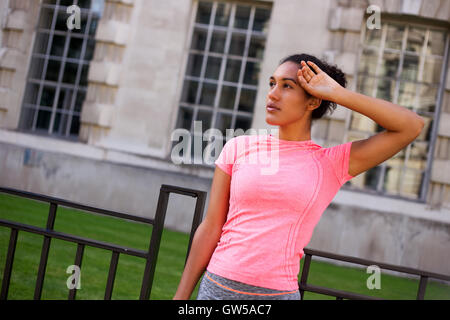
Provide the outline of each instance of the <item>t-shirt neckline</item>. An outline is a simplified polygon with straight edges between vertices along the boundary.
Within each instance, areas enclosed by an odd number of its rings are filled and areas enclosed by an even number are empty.
[[[306,145],[312,145],[316,143],[312,140],[295,141],[287,140],[280,139],[276,137],[271,134],[269,134],[269,138],[280,143],[280,144],[305,146]]]

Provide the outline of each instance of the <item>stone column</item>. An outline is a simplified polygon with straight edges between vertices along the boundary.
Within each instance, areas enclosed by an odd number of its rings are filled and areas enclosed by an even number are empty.
[[[0,0],[0,128],[7,129],[17,129],[18,127],[22,100],[24,93],[28,68],[34,35],[34,29],[37,23],[40,1],[38,0]]]
[[[123,58],[130,32],[130,25],[131,16],[134,6],[134,0],[106,0],[105,5],[104,12],[99,24],[96,34],[96,45],[94,57],[90,64],[88,79],[89,83],[87,96],[83,106],[81,118],[80,140],[95,145],[97,141],[107,134],[111,127],[112,117],[115,111],[115,101],[119,86],[120,75],[124,71],[122,67]]]

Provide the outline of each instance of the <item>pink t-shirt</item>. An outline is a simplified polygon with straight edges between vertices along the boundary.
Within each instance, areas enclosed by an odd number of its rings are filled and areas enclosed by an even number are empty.
[[[300,261],[303,254],[303,249],[309,242],[314,229],[322,214],[343,184],[353,178],[348,171],[351,142],[328,148],[324,148],[311,141],[293,141],[281,140],[271,135],[243,135],[231,139],[226,143],[215,164],[231,177],[229,208],[227,219],[223,227],[221,237],[208,265],[207,270],[220,276],[233,280],[256,286],[279,290],[297,290]]]

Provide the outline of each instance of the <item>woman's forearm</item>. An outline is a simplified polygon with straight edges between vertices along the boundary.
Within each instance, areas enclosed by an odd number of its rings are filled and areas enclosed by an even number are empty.
[[[208,227],[208,224],[202,223],[198,228],[194,236],[191,248],[183,273],[176,293],[173,299],[176,300],[188,300],[196,286],[201,276],[205,270],[216,247],[221,235],[221,229]]]
[[[337,91],[335,102],[340,105],[362,114],[368,117],[387,130],[396,132],[407,131],[416,132],[418,128],[422,128],[424,122],[422,118],[414,112],[405,108],[384,100],[369,97],[349,90],[344,88],[342,88]]]

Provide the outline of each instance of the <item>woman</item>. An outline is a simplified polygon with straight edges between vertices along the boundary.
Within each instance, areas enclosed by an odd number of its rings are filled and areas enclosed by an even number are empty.
[[[342,71],[310,55],[300,54],[284,58],[268,82],[270,88],[267,98],[266,123],[279,127],[279,137],[268,135],[256,142],[247,136],[235,137],[227,142],[218,158],[211,188],[209,205],[205,219],[196,231],[191,250],[174,299],[189,299],[203,272],[207,269],[201,282],[197,299],[300,299],[298,285],[299,261],[321,215],[342,185],[352,178],[392,157],[414,140],[420,133],[424,125],[423,119],[413,112],[389,102],[365,96],[345,89],[346,80]],[[370,118],[386,130],[364,140],[350,142],[329,148],[323,148],[311,141],[311,123],[336,107],[336,103]],[[264,176],[242,159],[259,149],[253,146],[265,144],[278,146],[278,171],[271,176]],[[247,148],[245,153],[239,146]]]

